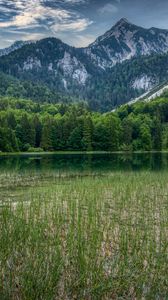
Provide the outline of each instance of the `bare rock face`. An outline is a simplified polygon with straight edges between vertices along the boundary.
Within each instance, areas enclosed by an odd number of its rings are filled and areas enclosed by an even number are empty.
[[[112,28],[103,35],[99,37],[94,43],[84,50],[91,58],[91,59],[95,64],[104,69],[113,67],[116,63],[120,63],[124,61],[132,58],[136,56],[144,55],[159,54],[166,53],[168,50],[168,30],[163,30],[155,28],[146,29],[132,24],[125,19],[122,19],[114,25]]]
[[[9,47],[8,48],[0,49],[0,57],[3,56],[10,54],[12,52],[21,48],[25,45],[27,45],[33,43],[33,41],[17,41]]]

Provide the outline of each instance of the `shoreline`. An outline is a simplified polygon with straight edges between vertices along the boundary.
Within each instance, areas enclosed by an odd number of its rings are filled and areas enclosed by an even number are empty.
[[[40,156],[53,155],[90,155],[113,154],[131,155],[136,154],[158,154],[156,153],[164,154],[168,153],[168,150],[163,150],[161,151],[122,151],[116,151],[112,152],[106,151],[63,151],[43,152],[0,152],[0,157],[9,156]]]

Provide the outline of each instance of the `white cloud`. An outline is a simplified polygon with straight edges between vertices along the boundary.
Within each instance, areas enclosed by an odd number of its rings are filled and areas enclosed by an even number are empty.
[[[40,33],[34,33],[30,34],[30,33],[25,36],[23,38],[24,41],[30,41],[31,39],[31,41],[43,39],[47,37],[46,34]]]
[[[77,37],[76,35],[73,41],[72,39],[73,44],[77,47],[85,47],[92,43],[94,40],[95,42],[95,36],[89,35],[84,35],[86,36],[81,35],[77,35]]]
[[[118,12],[118,7],[113,4],[109,3],[107,3],[107,4],[100,8],[99,7],[99,11],[98,9],[99,13],[104,14],[113,14]]]
[[[14,2],[12,1],[13,6],[12,7],[12,12],[14,9],[16,14],[11,17],[8,21],[0,21],[0,28],[16,27],[19,28],[28,28],[33,26],[37,26],[43,23],[50,29],[54,32],[63,31],[67,31],[71,30],[76,31],[81,31],[86,29],[93,22],[86,18],[82,17],[79,13],[67,9],[63,9],[59,7],[55,8],[55,7],[46,6],[47,0],[15,0]],[[72,3],[72,4],[86,1],[84,0],[65,0],[61,2]],[[5,4],[4,0],[0,0],[0,11],[2,7],[5,11],[6,8],[9,13],[9,7],[3,6]]]
[[[73,4],[78,4],[85,3],[88,1],[86,0],[62,0],[63,2]]]
[[[61,31],[78,31],[76,32],[84,31],[91,23],[92,25],[92,21],[90,21],[87,19],[79,19],[81,18],[74,20],[66,20],[63,22],[55,24],[51,26],[51,30],[55,33]]]

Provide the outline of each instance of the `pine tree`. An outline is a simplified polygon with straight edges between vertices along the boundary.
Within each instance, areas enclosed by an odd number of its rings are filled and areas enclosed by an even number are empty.
[[[68,140],[68,148],[71,150],[82,150],[82,130],[81,126],[76,127],[73,131],[72,131]]]
[[[152,147],[152,142],[150,129],[148,125],[147,124],[143,124],[140,129],[140,134],[141,146],[141,150],[147,151],[151,151]]]
[[[8,127],[14,130],[16,128],[17,122],[16,124],[16,119],[14,113],[10,111],[7,115],[7,119]]]
[[[93,128],[93,124],[90,116],[86,116],[84,117],[83,134],[83,140],[82,138],[83,149],[87,151],[91,151],[93,150],[92,146],[92,142]]]
[[[108,151],[118,151],[119,149],[120,139],[121,129],[120,122],[119,118],[110,114],[108,117],[106,122],[107,126],[109,140],[108,141]]]
[[[42,125],[37,115],[35,115],[35,117],[33,119],[33,124],[35,132],[35,147],[39,148],[40,147],[42,132]]]
[[[44,122],[43,129],[42,127],[42,132],[41,145],[40,145],[42,149],[44,149],[46,151],[52,151],[53,149],[52,139],[51,134],[51,128],[52,124],[50,118],[47,118]]]
[[[161,118],[159,112],[157,111],[156,117],[154,119],[153,134],[153,144],[154,150],[161,151],[162,149],[162,129]]]
[[[127,119],[124,119],[122,123],[122,142],[126,147],[130,147],[132,143],[132,138],[133,130],[131,121]]]

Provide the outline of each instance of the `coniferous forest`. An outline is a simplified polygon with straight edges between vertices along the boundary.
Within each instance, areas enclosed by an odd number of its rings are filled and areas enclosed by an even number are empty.
[[[162,98],[159,98],[150,102],[139,102],[133,105],[127,105],[120,107],[116,112],[102,113],[94,112],[90,110],[85,102],[79,102],[71,104],[58,104],[36,103],[30,100],[25,100],[7,97],[1,97],[0,102],[0,152],[22,152],[27,151],[31,152],[40,151],[110,151],[149,151],[153,150],[158,151],[168,148],[168,94],[165,93]]]

